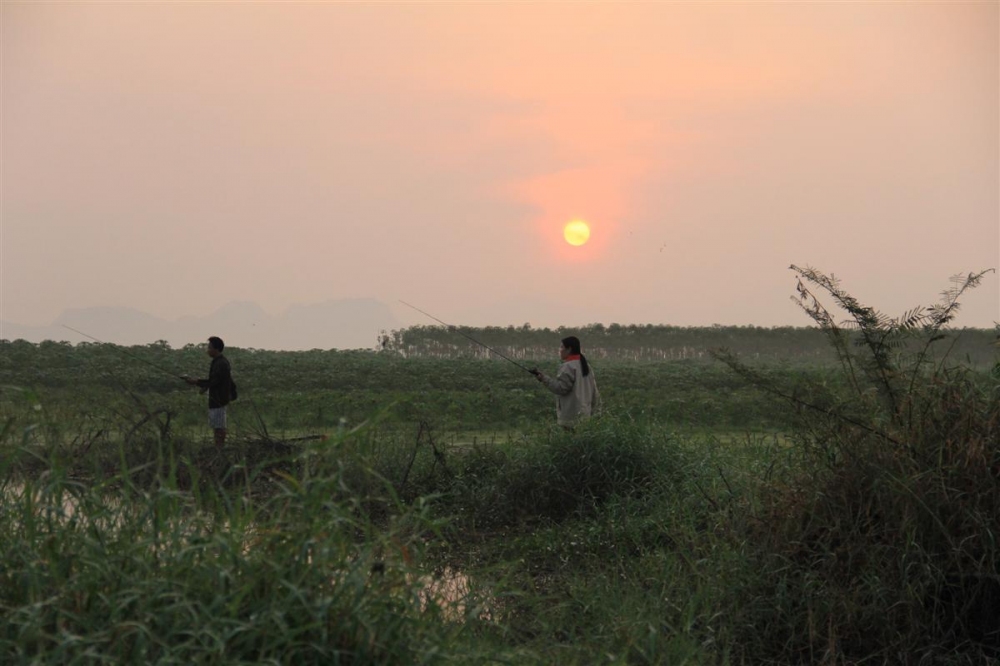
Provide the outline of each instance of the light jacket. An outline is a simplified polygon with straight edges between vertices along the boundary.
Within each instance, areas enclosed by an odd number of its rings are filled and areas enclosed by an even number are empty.
[[[561,365],[555,377],[545,377],[543,381],[546,387],[556,395],[557,420],[559,425],[571,426],[590,417],[598,411],[600,399],[592,366],[588,375],[583,377],[581,360],[568,360]]]

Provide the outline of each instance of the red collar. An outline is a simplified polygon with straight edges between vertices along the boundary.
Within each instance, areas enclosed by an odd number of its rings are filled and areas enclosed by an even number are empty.
[[[581,360],[581,355],[579,354],[572,354],[567,356],[564,360],[564,362],[567,362],[577,360]]]

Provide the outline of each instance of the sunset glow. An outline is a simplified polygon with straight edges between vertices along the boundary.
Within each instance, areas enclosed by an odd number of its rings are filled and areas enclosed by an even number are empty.
[[[420,314],[392,305],[406,297],[454,324],[562,326],[594,322],[792,326],[808,324],[788,296],[791,262],[842,275],[846,289],[893,316],[926,303],[955,272],[1000,266],[1000,2],[682,3],[0,2],[2,174],[0,205],[0,339],[63,339],[63,314],[91,308],[120,308],[171,321],[206,315],[237,302],[276,318],[305,306],[367,298],[386,308],[386,331],[427,322]],[[374,340],[377,330],[307,342],[303,331],[320,329],[300,317],[264,342],[262,316],[249,312],[220,337],[238,347],[327,348]],[[992,274],[963,304],[960,325],[987,328],[1000,319],[1000,278]],[[157,340],[160,326],[138,318],[136,338],[73,320],[106,342]],[[587,298],[565,298],[569,283]]]
[[[567,243],[574,246],[582,246],[590,239],[590,229],[587,223],[581,220],[575,220],[568,223],[564,229],[564,237]]]

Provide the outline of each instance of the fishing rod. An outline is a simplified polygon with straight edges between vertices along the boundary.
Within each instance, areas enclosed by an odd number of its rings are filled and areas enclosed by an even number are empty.
[[[183,375],[179,375],[170,370],[168,370],[149,361],[133,354],[115,345],[120,353],[140,362],[144,363],[162,372],[169,374],[173,377],[187,381],[187,376]],[[76,333],[101,344],[109,344],[95,337],[67,325],[63,324],[61,326]]]
[[[530,369],[508,357],[500,352],[457,329],[454,325],[450,325],[425,311],[407,302],[400,300],[399,302],[434,320],[476,344],[495,354],[501,358],[513,364],[532,375],[538,376],[538,369]]]

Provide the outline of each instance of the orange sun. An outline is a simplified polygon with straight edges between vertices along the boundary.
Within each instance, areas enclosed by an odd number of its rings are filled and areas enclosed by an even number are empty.
[[[574,246],[582,246],[590,239],[590,229],[587,223],[581,220],[573,220],[565,225],[564,230],[564,237],[567,243]]]

